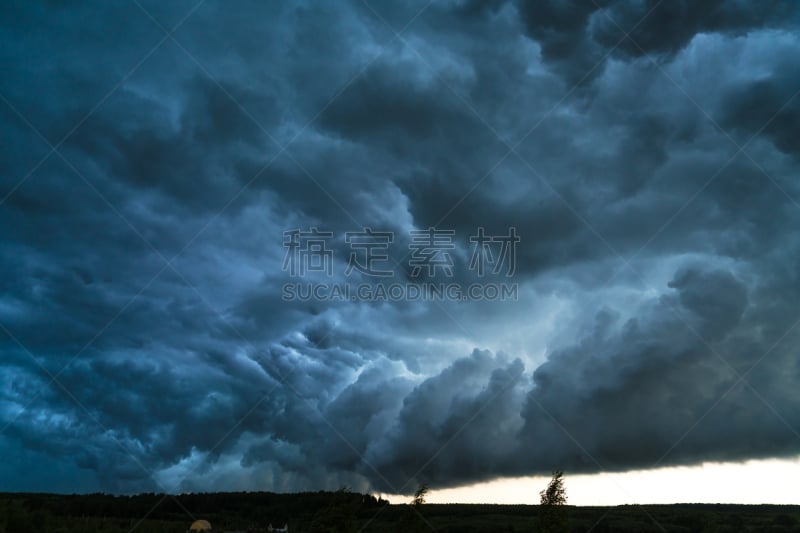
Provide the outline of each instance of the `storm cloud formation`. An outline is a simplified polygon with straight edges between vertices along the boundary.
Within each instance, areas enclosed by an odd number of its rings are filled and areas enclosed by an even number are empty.
[[[1,490],[109,491],[246,489],[293,490],[341,487],[408,494],[422,481],[439,487],[560,470],[592,472],[799,454],[798,333],[800,290],[800,149],[797,133],[800,116],[800,9],[796,2],[587,1],[292,4],[140,1],[127,4],[4,2],[1,26],[0,133],[0,342],[3,368],[0,407]],[[409,281],[409,231],[434,227],[456,231],[456,280],[474,282],[467,239],[479,226],[498,236],[514,226],[520,238],[513,281],[520,287],[517,301],[429,302],[284,301],[284,230],[313,227],[334,232],[334,278],[342,281],[348,254],[342,235],[365,228],[393,232],[394,281]]]

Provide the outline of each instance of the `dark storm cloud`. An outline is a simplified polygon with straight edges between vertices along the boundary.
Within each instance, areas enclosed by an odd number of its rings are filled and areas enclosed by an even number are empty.
[[[514,475],[520,471],[546,473],[546,465],[560,465],[572,471],[622,470],[714,460],[791,455],[797,452],[797,437],[792,425],[800,408],[792,385],[798,371],[793,345],[798,332],[781,339],[797,317],[787,318],[789,309],[771,309],[763,295],[749,295],[742,281],[727,271],[690,268],[678,272],[670,284],[671,292],[644,304],[631,319],[623,320],[617,312],[607,309],[596,314],[594,328],[575,344],[554,351],[547,362],[534,370],[532,387],[522,376],[522,364],[518,360],[507,367],[478,351],[423,383],[406,397],[394,428],[368,449],[378,457],[389,457],[381,470],[390,480],[376,480],[381,490],[424,482],[446,485],[485,477],[480,473],[488,469],[495,475]],[[772,321],[774,329],[755,339],[752,331]],[[778,406],[779,416],[764,416],[774,406]],[[767,353],[758,371],[747,373]],[[746,374],[753,390],[738,380]]]
[[[513,435],[519,428],[519,400],[523,369],[523,364],[519,359],[509,362],[494,358],[488,353],[476,350],[471,356],[459,359],[439,374],[426,380],[405,397],[395,425],[380,439],[368,448],[368,458],[374,457],[378,469],[390,484],[378,482],[381,490],[410,492],[418,481],[446,484],[465,482],[482,477],[481,471],[488,466],[496,475],[511,474],[515,467],[512,456],[516,446]]]
[[[317,6],[251,3],[237,9],[209,0],[203,2],[67,6],[8,2],[3,8],[0,152],[0,348],[3,358],[0,412],[4,490],[161,490],[357,488],[409,492],[420,481],[442,486],[563,468],[588,472],[797,454],[796,335],[800,256],[796,129],[798,101],[796,4],[787,2],[475,2]],[[393,282],[409,282],[409,229],[435,227],[456,230],[456,282],[474,282],[467,237],[481,227],[498,236],[514,226],[521,237],[513,280],[521,285],[518,302],[353,302],[282,301],[283,230],[314,227],[335,232],[333,281],[342,281],[348,252],[343,233],[364,227],[395,232]],[[625,42],[614,21],[627,31],[646,16]],[[76,480],[66,487],[53,472]],[[162,32],[180,23],[171,40]]]
[[[800,117],[800,100],[797,93],[793,88],[800,86],[800,80],[796,70],[790,64],[780,64],[775,66],[775,72],[769,78],[744,82],[732,88],[722,101],[719,112],[722,124],[729,128],[743,130],[748,138],[762,133],[773,141],[776,146],[782,151],[796,156],[800,149],[796,133],[796,126]]]
[[[524,434],[533,440],[545,433],[559,435],[565,446],[550,448],[548,461],[570,464],[574,470],[593,470],[600,465],[611,470],[650,466],[661,458],[661,465],[701,459],[715,460],[737,458],[745,449],[755,457],[796,453],[797,439],[791,425],[796,419],[797,399],[785,382],[773,382],[772,387],[751,376],[750,380],[771,405],[780,405],[781,417],[760,415],[766,409],[763,399],[736,380],[779,340],[768,334],[764,342],[753,341],[738,346],[737,331],[750,331],[764,316],[753,316],[767,311],[752,306],[748,310],[745,287],[727,272],[683,271],[670,283],[677,293],[662,298],[616,329],[608,315],[598,315],[597,329],[575,346],[553,354],[548,362],[534,372],[534,387],[522,412],[526,420]],[[797,372],[791,348],[795,334],[782,341],[765,365],[792,373]],[[775,316],[783,328],[791,327],[793,320]],[[714,405],[719,396],[730,391],[719,407]],[[584,447],[568,445],[566,434]],[[694,422],[703,419],[703,424],[692,432]],[[552,427],[555,419],[561,427]]]
[[[749,2],[734,0],[715,0],[707,2],[649,0],[641,2],[606,0],[548,0],[540,2],[519,2],[520,14],[528,34],[540,44],[542,57],[556,66],[570,83],[584,83],[602,72],[607,57],[638,58],[644,56],[659,58],[673,56],[687,45],[696,35],[704,33],[720,33],[728,35],[743,35],[760,28],[791,28],[798,16],[798,6],[792,2],[777,0],[762,2]]]

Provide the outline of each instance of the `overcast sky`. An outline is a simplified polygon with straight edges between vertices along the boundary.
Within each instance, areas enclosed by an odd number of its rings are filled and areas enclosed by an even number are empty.
[[[555,469],[581,474],[796,457],[800,452],[800,235],[800,32],[800,4],[793,1],[689,0],[322,2],[132,1],[117,2],[4,2],[0,19],[0,225],[0,490],[86,492],[357,489],[407,495],[423,482],[442,489],[510,477],[545,475]],[[420,287],[439,281],[484,287],[497,282],[514,288],[514,297],[439,300],[287,298],[286,284]],[[291,230],[331,232],[325,242],[331,272],[291,272]],[[380,266],[387,278],[352,270],[350,233],[366,229],[393,235]],[[472,264],[479,227],[496,240],[514,230],[519,239],[502,270],[480,277]],[[451,247],[420,250],[412,231],[436,229]],[[447,258],[415,277],[415,259]]]

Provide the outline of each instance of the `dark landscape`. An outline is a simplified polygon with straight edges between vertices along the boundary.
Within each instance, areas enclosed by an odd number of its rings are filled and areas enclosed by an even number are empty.
[[[360,532],[369,533],[436,531],[445,533],[494,533],[538,531],[537,521],[540,505],[425,504],[416,511],[411,505],[391,505],[370,495],[339,491],[279,494],[265,492],[197,494],[173,496],[158,494],[143,494],[134,496],[33,494],[11,493],[0,496],[0,531],[5,533],[130,532],[152,533],[185,532],[195,518],[208,520],[213,526],[213,531],[266,531],[269,522],[280,528],[287,523],[291,532]],[[619,532],[800,532],[800,506],[700,504],[673,504],[669,505],[630,505],[611,507],[568,507],[570,532]]]

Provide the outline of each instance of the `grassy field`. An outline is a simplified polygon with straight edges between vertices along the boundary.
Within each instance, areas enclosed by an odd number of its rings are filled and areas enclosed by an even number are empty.
[[[210,520],[216,531],[264,531],[268,522],[276,525],[288,523],[290,532],[407,533],[434,531],[453,533],[483,533],[534,532],[540,530],[539,507],[522,505],[426,504],[416,508],[406,505],[392,505],[371,496],[347,492],[318,492],[293,494],[251,493],[216,493],[170,496],[147,494],[133,496],[22,494],[0,494],[0,533],[97,533],[134,531],[144,533],[185,532],[193,518]],[[605,507],[566,507],[568,525],[560,531],[577,532],[800,532],[800,506],[770,506],[677,504],[661,505]]]

